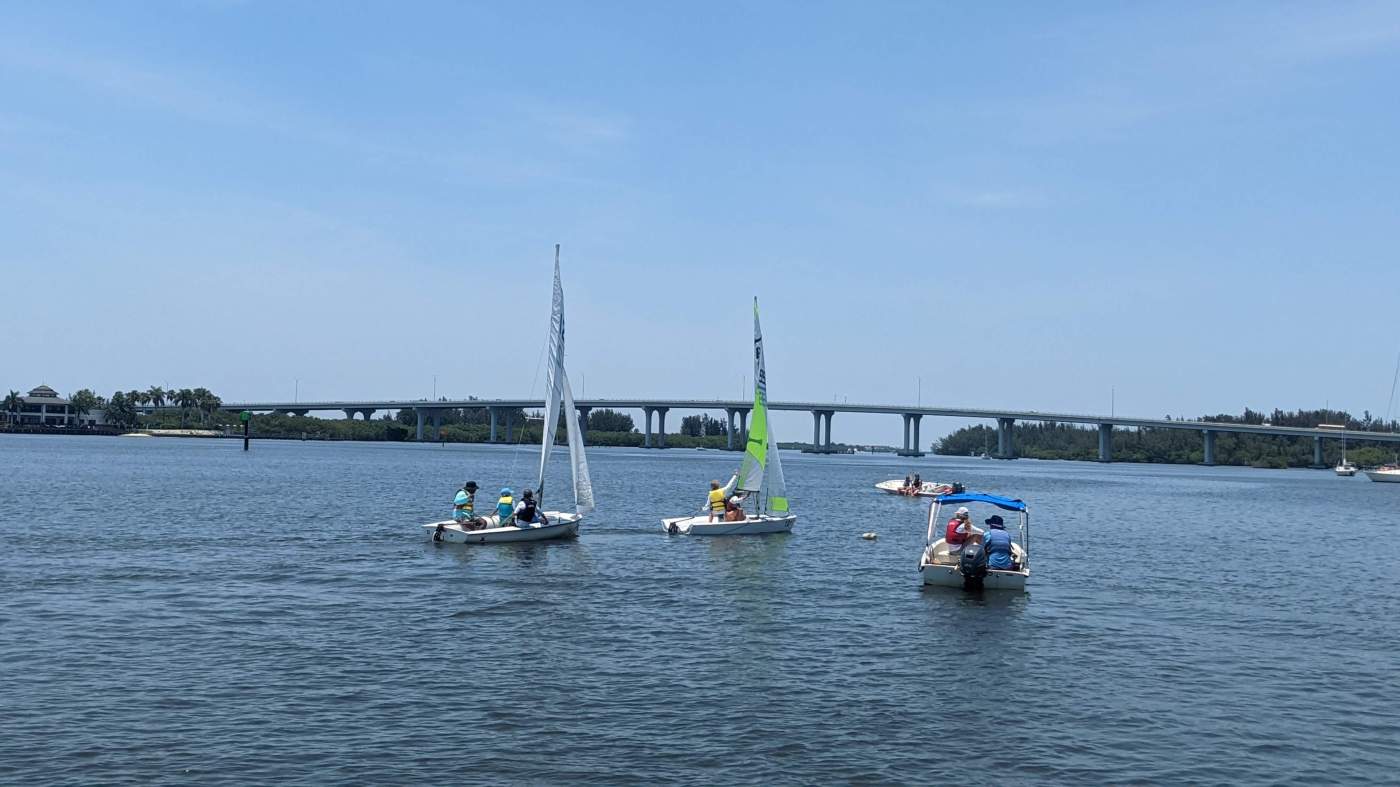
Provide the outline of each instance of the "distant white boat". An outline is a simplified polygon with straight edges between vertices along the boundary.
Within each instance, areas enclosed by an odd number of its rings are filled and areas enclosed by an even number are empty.
[[[1348,461],[1346,455],[1346,438],[1345,431],[1343,431],[1342,438],[1342,451],[1340,460],[1334,469],[1336,475],[1343,477],[1351,477],[1356,475],[1357,467]],[[1341,427],[1345,430],[1345,424]]]
[[[1375,482],[1396,483],[1400,483],[1400,466],[1383,466],[1374,470],[1364,471],[1368,478]]]
[[[888,493],[904,496],[933,497],[942,494],[950,494],[961,490],[960,484],[923,481],[916,487],[911,485],[906,486],[904,479],[892,479],[876,483],[875,488]]]
[[[767,406],[766,373],[757,299],[754,304],[754,401],[745,452],[740,468],[733,482],[737,491],[748,493],[746,498],[753,501],[756,509],[742,520],[735,521],[711,520],[709,512],[696,516],[662,518],[662,524],[666,532],[673,535],[754,535],[791,532],[797,518],[789,509],[777,440],[768,419]]]
[[[567,428],[574,489],[575,512],[543,511],[545,471],[557,432],[561,403],[564,412],[574,415],[577,411],[564,366],[564,308],[558,258],[559,248],[556,244],[552,308],[550,324],[546,405],[536,499],[542,511],[545,523],[516,524],[511,516],[503,526],[498,515],[480,518],[475,526],[450,520],[423,524],[433,542],[480,544],[547,540],[577,536],[582,517],[594,510],[594,499],[581,428]]]

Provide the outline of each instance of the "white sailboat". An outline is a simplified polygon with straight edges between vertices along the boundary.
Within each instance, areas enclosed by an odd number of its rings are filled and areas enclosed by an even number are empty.
[[[745,501],[755,506],[741,521],[711,520],[708,512],[697,516],[666,518],[661,521],[667,533],[681,535],[748,535],[791,532],[797,518],[789,509],[777,440],[768,418],[765,361],[756,297],[754,303],[754,401],[744,458],[733,482],[736,491],[745,493]]]
[[[484,527],[448,520],[423,524],[434,542],[475,544],[547,540],[576,536],[582,518],[594,510],[594,499],[582,432],[575,420],[570,422],[567,434],[574,490],[574,510],[570,512],[544,510],[545,492],[545,473],[556,436],[561,404],[565,413],[577,414],[576,408],[564,365],[565,330],[563,297],[558,257],[560,248],[556,244],[552,308],[550,326],[545,413],[536,497],[537,505],[543,513],[543,522],[519,523],[512,516],[503,524],[496,514],[481,518]]]
[[[1346,453],[1346,436],[1343,432],[1342,439],[1342,448],[1341,459],[1334,469],[1336,475],[1344,477],[1352,477],[1356,475],[1358,468],[1347,460]]]

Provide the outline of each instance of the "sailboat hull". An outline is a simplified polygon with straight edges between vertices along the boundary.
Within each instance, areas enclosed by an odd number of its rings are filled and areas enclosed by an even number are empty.
[[[582,516],[558,512],[544,512],[549,525],[520,527],[512,526],[501,527],[495,526],[474,530],[468,530],[452,520],[423,524],[424,528],[430,539],[443,543],[474,544],[507,543],[572,538],[577,536]],[[487,522],[493,522],[495,518],[491,517]]]
[[[667,533],[676,535],[713,536],[742,535],[758,535],[791,532],[797,518],[795,514],[779,515],[764,514],[750,517],[740,522],[710,521],[707,515],[688,517],[667,518],[662,520],[663,528]]]

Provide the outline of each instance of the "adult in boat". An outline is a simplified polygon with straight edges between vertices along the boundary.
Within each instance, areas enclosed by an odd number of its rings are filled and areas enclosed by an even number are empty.
[[[509,486],[501,489],[496,511],[500,526],[506,526],[513,515],[515,510],[513,493]]]
[[[474,506],[475,502],[475,495],[479,487],[475,481],[467,481],[456,494],[454,500],[453,520],[465,528],[472,528],[481,524],[482,520],[475,516]]]
[[[716,479],[711,481],[707,501],[707,509],[709,513],[708,521],[713,522],[718,518],[725,521],[728,510],[726,502],[736,486],[738,477],[736,473],[723,488]]]
[[[1017,569],[1012,550],[1012,537],[1005,527],[1002,517],[998,515],[993,515],[984,521],[988,528],[983,537],[983,545],[988,557],[988,567],[992,569],[1005,570],[1013,570]]]
[[[522,527],[529,524],[537,523],[543,526],[548,524],[547,519],[542,512],[538,510],[536,501],[531,490],[527,489],[522,493],[522,499],[515,511],[515,517],[517,525]]]
[[[922,489],[922,483],[921,475],[916,473],[913,478],[913,488],[916,493]]]
[[[960,555],[965,545],[978,542],[984,531],[971,523],[969,510],[965,507],[960,507],[948,522],[945,535],[949,555],[955,558]]]

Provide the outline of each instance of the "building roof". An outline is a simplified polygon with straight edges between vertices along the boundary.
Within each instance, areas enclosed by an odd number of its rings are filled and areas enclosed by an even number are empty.
[[[49,386],[41,385],[29,391],[28,395],[21,398],[25,403],[32,404],[69,404],[69,401],[60,397],[56,391]]]

